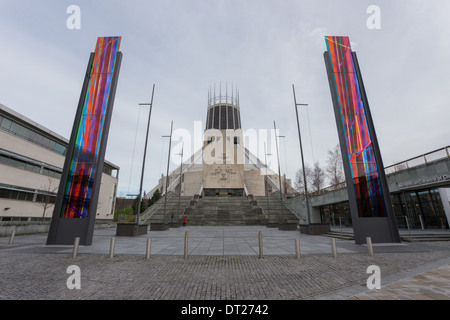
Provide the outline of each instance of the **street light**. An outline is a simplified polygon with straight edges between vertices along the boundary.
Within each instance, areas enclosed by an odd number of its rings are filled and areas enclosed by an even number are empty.
[[[305,199],[307,211],[308,225],[311,223],[310,211],[308,197],[307,185],[305,168],[302,144],[300,127],[298,113],[298,106],[308,106],[308,104],[298,104],[296,100],[295,89],[294,85],[292,85],[294,98],[295,108],[297,121],[299,140],[301,154],[302,166],[303,174],[303,178],[305,193]]]
[[[268,223],[266,224],[270,224],[270,203],[269,196],[268,179],[268,170],[267,159],[267,155],[271,155],[272,154],[267,154],[266,149],[266,144],[264,141],[264,148],[265,158],[266,176],[266,193],[267,199],[268,217]]]
[[[278,164],[279,183],[280,194],[281,208],[281,214],[282,218],[281,227],[283,227],[284,223],[284,217],[283,202],[283,198],[281,180],[281,175],[280,164],[278,146],[278,137],[276,131],[276,124],[274,120],[274,122],[275,138],[277,154]]]
[[[168,156],[167,169],[166,178],[165,195],[164,208],[163,223],[165,226],[166,209],[167,201],[167,197],[169,178],[169,168],[171,148],[172,133],[173,125],[173,121],[171,121],[171,126],[170,135],[168,136],[161,136],[164,137],[169,137],[169,145]]]
[[[151,116],[152,108],[154,93],[155,85],[153,84],[152,94],[151,101],[150,103],[141,103],[138,105],[145,105],[150,106],[147,127],[145,144],[144,151],[142,167],[141,175],[139,192],[138,199],[138,203],[136,217],[136,223],[138,227],[139,225],[140,213],[141,205],[141,201],[143,182],[145,163],[147,147],[149,129]]]
[[[181,153],[179,153],[181,159],[180,170],[180,179],[179,186],[178,203],[178,217],[180,217],[180,201],[181,197],[182,179],[182,173],[183,161],[183,157],[184,143],[183,141]],[[171,222],[173,222],[173,214],[172,212]]]

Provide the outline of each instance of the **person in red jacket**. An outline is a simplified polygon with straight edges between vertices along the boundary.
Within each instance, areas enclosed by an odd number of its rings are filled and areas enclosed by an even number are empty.
[[[183,226],[186,226],[187,221],[187,217],[184,217],[183,220]]]

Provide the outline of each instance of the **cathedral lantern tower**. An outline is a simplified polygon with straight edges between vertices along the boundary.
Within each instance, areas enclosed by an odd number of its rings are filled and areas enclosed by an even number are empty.
[[[205,196],[229,195],[230,196],[244,196],[244,144],[241,123],[239,100],[239,92],[232,87],[230,94],[226,85],[224,96],[221,86],[217,95],[216,88],[209,92],[206,125],[204,136],[203,161],[203,190]]]

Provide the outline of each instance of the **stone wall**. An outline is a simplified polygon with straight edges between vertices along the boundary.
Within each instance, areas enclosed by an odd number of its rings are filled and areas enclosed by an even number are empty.
[[[16,235],[34,234],[41,233],[48,233],[50,225],[50,222],[43,222],[35,221],[31,222],[23,221],[0,221],[0,237],[10,236],[12,231],[15,230]],[[95,229],[99,229],[112,228],[116,226],[116,223],[108,220],[109,221],[95,221]]]

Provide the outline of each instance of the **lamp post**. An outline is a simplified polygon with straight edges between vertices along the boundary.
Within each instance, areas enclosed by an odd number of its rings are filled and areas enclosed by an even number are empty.
[[[168,160],[167,164],[166,179],[165,194],[164,209],[163,222],[164,226],[166,224],[165,220],[166,214],[167,196],[169,180],[169,170],[171,147],[172,133],[173,125],[173,121],[171,121],[171,126],[170,135],[168,136],[162,136],[165,137],[169,137],[169,141]]]
[[[300,127],[298,113],[298,106],[308,106],[308,104],[298,104],[296,100],[295,89],[294,85],[292,85],[294,98],[295,107],[297,123],[298,130],[299,140],[301,155],[303,178],[305,193],[305,199],[307,211],[308,225],[311,223],[310,211],[308,197],[307,185],[305,168],[302,144]]]
[[[138,199],[138,201],[136,217],[136,223],[138,227],[139,225],[141,202],[142,192],[143,182],[145,163],[147,147],[148,140],[148,136],[150,123],[152,108],[154,93],[155,85],[153,84],[152,94],[151,101],[150,103],[141,103],[138,105],[145,105],[150,106],[147,127],[145,144],[144,151],[142,167],[139,192]]]
[[[275,138],[277,154],[278,166],[279,184],[280,193],[281,209],[281,217],[282,215],[281,227],[283,227],[284,223],[284,217],[283,202],[283,198],[281,180],[281,176],[280,163],[278,147],[278,137],[276,131],[276,124],[274,120],[274,122]]]
[[[183,141],[181,153],[179,154],[181,159],[180,170],[180,180],[179,185],[178,202],[178,217],[180,217],[180,201],[181,197],[182,179],[182,175],[183,159],[184,143]],[[172,214],[172,218],[171,219],[173,223],[173,212]]]
[[[266,143],[264,143],[265,162],[266,172],[266,190],[267,200],[268,218],[268,224],[270,224],[270,206],[268,182],[268,170],[267,159],[267,155],[271,155],[272,154],[267,154],[266,149]]]

